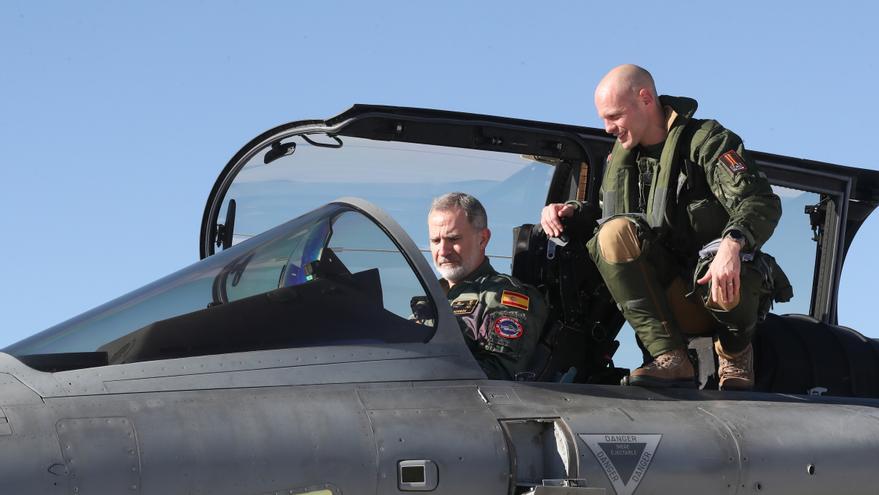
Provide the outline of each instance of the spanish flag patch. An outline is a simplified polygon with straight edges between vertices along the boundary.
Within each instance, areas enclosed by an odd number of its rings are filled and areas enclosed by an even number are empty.
[[[530,300],[528,296],[520,293],[506,290],[503,290],[501,298],[501,304],[507,306],[520,309],[527,311],[529,308],[529,304]]]

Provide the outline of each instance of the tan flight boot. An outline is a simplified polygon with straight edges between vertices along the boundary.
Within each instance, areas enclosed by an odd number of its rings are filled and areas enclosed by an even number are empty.
[[[754,383],[753,358],[753,349],[750,343],[743,351],[736,354],[729,354],[725,352],[721,346],[719,340],[715,342],[715,350],[717,354],[719,362],[718,370],[720,390],[752,390]]]
[[[695,371],[686,351],[682,349],[676,349],[655,357],[652,362],[631,372],[627,384],[648,387],[663,387],[694,388],[698,385],[695,380]]]

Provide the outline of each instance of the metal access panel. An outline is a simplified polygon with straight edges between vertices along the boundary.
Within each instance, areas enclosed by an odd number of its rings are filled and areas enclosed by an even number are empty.
[[[358,392],[365,406],[374,431],[378,453],[378,493],[424,493],[429,486],[435,486],[429,493],[437,495],[471,493],[508,493],[510,480],[508,452],[504,438],[496,419],[479,395],[475,386],[450,385],[446,386],[415,384],[411,386],[391,386],[362,389]]]
[[[56,428],[68,474],[68,493],[75,495],[83,494],[104,495],[126,494],[135,495],[141,493],[141,465],[136,433],[130,421],[123,417],[108,417],[106,418],[86,418],[64,419],[57,422]]]

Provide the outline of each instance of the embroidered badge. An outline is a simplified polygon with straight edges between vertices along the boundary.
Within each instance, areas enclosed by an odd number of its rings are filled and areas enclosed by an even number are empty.
[[[520,309],[526,311],[529,309],[530,302],[530,298],[523,294],[516,292],[504,290],[501,297],[501,304],[507,306]]]
[[[523,335],[524,331],[523,325],[516,319],[509,317],[499,317],[494,324],[494,330],[497,335],[507,339],[518,339]]]
[[[472,313],[477,306],[478,300],[476,299],[471,299],[469,300],[457,300],[452,302],[451,306],[452,310],[455,315],[468,315]]]
[[[747,166],[742,157],[735,151],[731,150],[721,155],[719,159],[734,175],[742,172],[747,172],[748,170]]]

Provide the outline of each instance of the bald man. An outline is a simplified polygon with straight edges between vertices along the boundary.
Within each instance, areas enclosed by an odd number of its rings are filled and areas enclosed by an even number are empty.
[[[782,287],[773,287],[772,276],[783,277],[771,257],[758,251],[772,233],[781,215],[780,201],[745,149],[740,138],[713,120],[694,119],[697,101],[683,97],[658,96],[651,73],[636,65],[622,65],[611,70],[599,83],[594,94],[595,106],[607,132],[617,138],[608,157],[601,189],[602,220],[587,247],[614,299],[653,360],[630,373],[629,384],[659,387],[695,387],[695,371],[689,359],[682,334],[716,332],[715,349],[718,355],[721,389],[750,389],[753,385],[752,337],[757,321],[765,315],[773,298],[783,300],[790,297]],[[563,231],[561,218],[579,215],[582,206],[576,202],[549,205],[541,212],[541,223],[547,234],[557,236]]]

